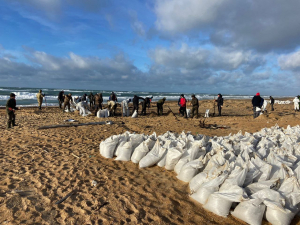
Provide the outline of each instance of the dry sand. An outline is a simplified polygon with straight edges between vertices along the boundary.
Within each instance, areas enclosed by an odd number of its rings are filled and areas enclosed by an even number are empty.
[[[287,125],[296,126],[300,121],[300,113],[293,113],[293,105],[275,105],[275,111],[254,120],[252,116],[251,100],[227,100],[224,105],[222,117],[211,117],[206,120],[207,124],[228,125],[231,129],[207,129],[198,127],[200,122],[203,118],[195,119],[175,118],[166,106],[169,105],[178,117],[178,108],[175,102],[166,102],[164,107],[164,116],[159,117],[155,115],[156,110],[155,103],[150,109],[152,113],[134,119],[120,117],[108,118],[115,123],[111,125],[99,125],[38,130],[39,126],[62,124],[64,120],[72,118],[84,123],[104,121],[107,119],[91,116],[84,118],[75,113],[63,113],[57,108],[44,108],[40,111],[36,108],[24,108],[16,113],[16,121],[21,125],[6,131],[6,115],[4,109],[0,109],[1,140],[0,163],[0,224],[224,224],[244,224],[231,216],[227,218],[222,218],[204,210],[199,203],[193,201],[189,196],[188,184],[178,180],[175,173],[156,166],[151,168],[139,169],[137,165],[131,162],[122,162],[103,158],[99,153],[99,143],[113,134],[120,134],[126,131],[149,134],[155,132],[159,135],[168,131],[177,132],[190,131],[194,134],[205,134],[211,136],[221,136],[240,131],[255,132],[265,127],[270,127],[276,124],[286,128]],[[213,101],[200,101],[200,113],[202,117],[206,109],[210,108],[213,113]],[[54,204],[73,190],[73,194],[61,204]],[[97,187],[92,186],[93,179],[98,182]],[[300,224],[298,216],[292,224]]]

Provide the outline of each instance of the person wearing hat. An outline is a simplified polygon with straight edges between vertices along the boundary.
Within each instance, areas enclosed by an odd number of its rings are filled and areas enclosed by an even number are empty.
[[[195,115],[197,119],[198,117],[198,112],[199,104],[198,100],[195,96],[193,93],[191,102],[192,108],[191,117],[192,119]]]
[[[16,105],[15,94],[13,93],[10,94],[10,99],[7,101],[6,106],[6,110],[8,118],[7,127],[8,129],[12,127],[10,126],[17,126],[15,122],[15,116],[14,111],[16,110],[20,110],[20,107],[16,107]]]
[[[180,115],[185,117],[185,118],[187,117],[186,112],[186,102],[187,102],[184,96],[184,94],[181,94],[181,95],[178,101],[179,107],[180,105],[179,111]]]
[[[221,116],[221,112],[223,105],[223,99],[221,94],[219,92],[218,97],[215,101],[217,102],[218,109],[219,115],[220,116]]]
[[[74,103],[73,102],[72,95],[70,92],[66,97],[65,95],[64,101],[63,112],[65,112],[66,105],[68,107],[69,113],[70,111],[70,102]]]
[[[60,91],[58,95],[59,106],[60,110],[62,107],[63,101],[64,103],[64,99],[65,95],[64,97],[64,91],[62,91],[64,90]]]
[[[256,118],[260,115],[261,110],[261,106],[262,98],[260,97],[260,93],[258,93],[252,98],[253,112],[253,114],[254,112],[253,117]]]
[[[93,96],[95,103],[95,116],[97,116],[97,113],[99,109],[102,110],[102,106],[103,100],[102,93],[98,93],[94,96]]]
[[[158,116],[161,115],[163,115],[163,105],[166,99],[166,97],[164,97],[164,98],[159,100],[157,103],[157,112]]]
[[[45,95],[46,94],[42,94],[42,90],[39,90],[39,94],[38,92],[36,96],[37,97],[38,105],[40,110],[41,110],[41,106],[43,101],[43,99]]]

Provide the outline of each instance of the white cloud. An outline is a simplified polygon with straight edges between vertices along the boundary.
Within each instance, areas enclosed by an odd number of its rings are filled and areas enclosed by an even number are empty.
[[[278,62],[281,68],[281,69],[286,70],[299,70],[300,68],[300,50],[289,54],[283,55],[282,55],[278,58]]]

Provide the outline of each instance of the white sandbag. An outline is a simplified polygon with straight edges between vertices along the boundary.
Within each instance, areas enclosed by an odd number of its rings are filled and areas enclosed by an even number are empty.
[[[166,158],[168,150],[167,148],[162,157],[157,164],[159,167],[164,167],[166,163]]]
[[[240,202],[248,199],[247,195],[242,188],[236,185],[233,185],[230,189],[222,192],[216,192],[210,195],[207,202],[206,203],[203,207],[207,210],[212,212],[220,216],[225,217],[229,214],[230,209],[233,202]]]
[[[266,206],[263,204],[263,200],[261,199],[250,199],[250,200],[239,203],[235,209],[231,214],[235,217],[251,225],[261,225],[265,209]]]
[[[131,160],[134,163],[139,163],[139,162],[149,151],[149,147],[148,149],[147,142],[145,141],[141,143],[135,150],[132,155]]]
[[[138,116],[138,114],[136,110],[135,110],[133,114],[132,113],[132,118],[137,118]]]
[[[250,161],[248,161],[248,171],[246,175],[245,181],[244,182],[243,187],[245,187],[252,183],[254,178],[255,178],[261,174],[261,173],[257,167]]]
[[[208,177],[206,172],[202,172],[193,177],[189,183],[190,191],[191,193],[195,193],[201,186],[203,183],[208,181]]]
[[[120,147],[120,148],[117,158],[114,160],[124,161],[128,161],[130,160],[133,149],[132,146],[132,142],[130,141],[125,143]]]
[[[197,173],[198,170],[203,167],[203,166],[202,162],[198,160],[194,160],[194,161],[189,162],[184,165],[180,171],[179,175],[176,177],[180,180],[185,182],[189,182]]]
[[[145,156],[141,159],[139,163],[139,167],[142,168],[152,166],[156,164],[162,157],[164,153],[167,150],[164,147],[160,146],[160,144],[159,140],[157,140],[152,150]]]
[[[204,205],[211,194],[219,190],[219,187],[224,181],[228,176],[227,172],[207,182],[203,183],[199,189],[193,194],[191,196],[193,199]]]
[[[189,157],[187,156],[185,157],[180,159],[176,165],[175,164],[174,171],[178,174],[179,174],[182,168],[185,164],[189,162]]]
[[[130,136],[130,140],[132,144],[133,150],[138,146],[144,141],[144,138],[142,134],[134,134]]]
[[[262,181],[256,182],[251,184],[246,187],[245,186],[245,190],[249,196],[257,192],[267,188],[270,189],[278,189],[281,183],[280,184],[280,179],[274,179],[272,180]]]
[[[241,168],[237,166],[235,168],[224,182],[220,188],[220,191],[226,190],[230,189],[232,185],[242,186],[245,180],[248,169],[249,168]]]
[[[118,143],[118,138],[113,136],[108,138],[105,141],[101,142],[99,148],[100,146],[100,153],[103,157],[108,158],[112,158],[114,154],[114,152]]]
[[[165,168],[168,170],[174,170],[175,165],[177,164],[181,156],[183,155],[184,151],[182,148],[176,147],[175,147],[168,149],[168,151],[166,157],[166,163]]]
[[[109,110],[105,109],[101,110],[98,110],[97,115],[98,118],[107,118],[109,115]]]
[[[186,109],[186,114],[187,118],[189,118],[191,113],[191,109]]]
[[[284,211],[276,208],[267,207],[265,216],[268,222],[269,222],[273,225],[289,225],[293,219],[296,213],[286,209]]]

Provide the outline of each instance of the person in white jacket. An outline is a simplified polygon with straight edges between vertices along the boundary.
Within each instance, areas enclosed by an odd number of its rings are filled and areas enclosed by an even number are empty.
[[[293,101],[294,103],[294,108],[295,112],[298,111],[299,111],[299,104],[300,100],[297,98],[299,97],[295,97]]]
[[[123,100],[121,104],[122,105],[123,113],[122,111],[123,115],[124,116],[129,116],[130,115],[129,108],[128,104],[132,101],[131,100],[130,98],[128,99]]]

